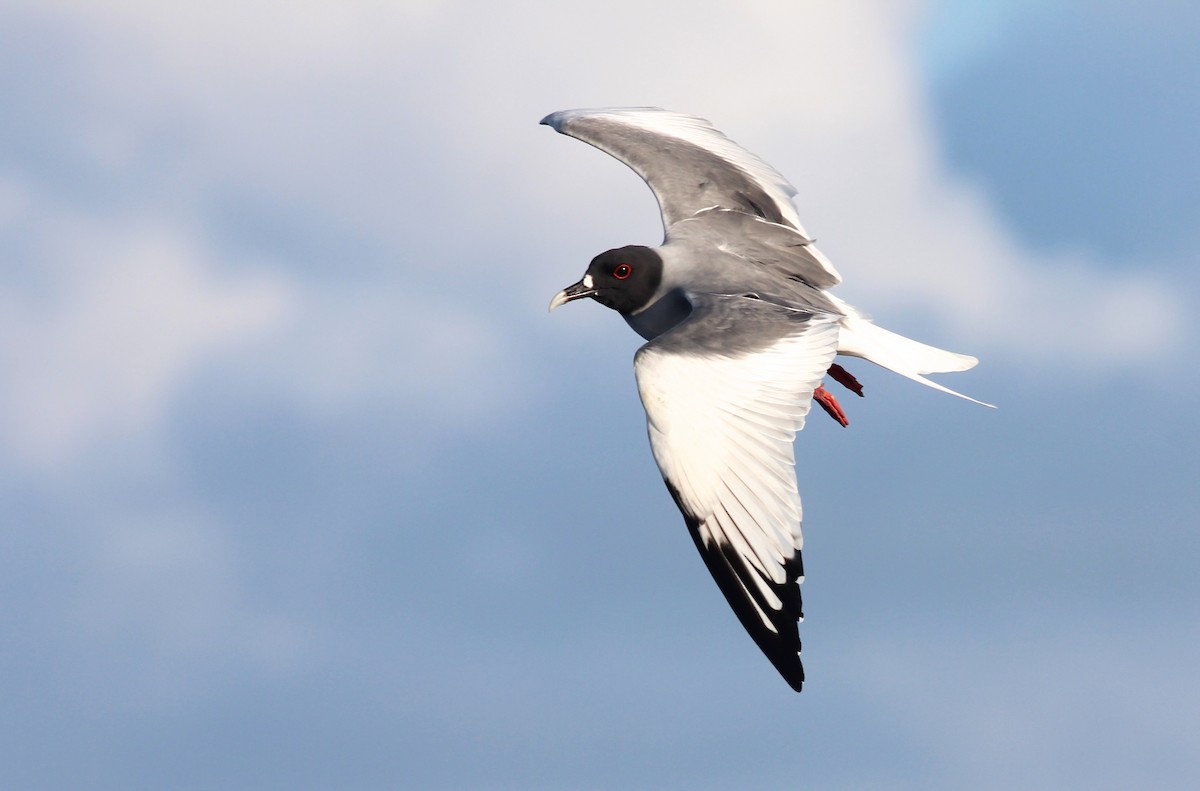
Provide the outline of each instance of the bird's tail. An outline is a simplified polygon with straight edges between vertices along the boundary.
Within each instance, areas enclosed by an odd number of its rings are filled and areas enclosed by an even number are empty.
[[[964,371],[973,367],[979,362],[975,357],[951,352],[921,343],[879,327],[863,316],[851,312],[842,319],[838,353],[863,358],[901,375],[936,389],[988,407],[994,406],[950,389],[926,378],[923,374]]]

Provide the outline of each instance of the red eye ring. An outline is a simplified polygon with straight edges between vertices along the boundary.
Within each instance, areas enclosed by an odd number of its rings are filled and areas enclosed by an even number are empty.
[[[627,280],[631,275],[633,270],[631,266],[625,263],[620,263],[614,269],[612,275],[616,280]]]

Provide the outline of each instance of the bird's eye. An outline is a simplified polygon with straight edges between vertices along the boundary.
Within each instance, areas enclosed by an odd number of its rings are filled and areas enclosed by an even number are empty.
[[[620,280],[626,280],[632,273],[632,267],[627,264],[623,263],[616,266],[612,273],[614,278]]]

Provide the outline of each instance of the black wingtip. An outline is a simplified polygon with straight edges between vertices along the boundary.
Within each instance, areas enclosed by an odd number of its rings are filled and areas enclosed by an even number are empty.
[[[782,662],[773,657],[768,656],[771,660],[774,666],[783,678],[795,692],[801,693],[805,677],[803,666],[797,653],[794,662],[788,663]]]
[[[720,544],[707,548],[699,534],[700,523],[683,503],[676,488],[664,478],[664,483],[683,515],[694,543],[714,580],[745,630],[791,688],[797,692],[802,691],[805,674],[800,656],[801,644],[798,633],[798,622],[802,615],[802,599],[798,581],[803,572],[801,556],[797,551],[795,562],[789,566],[787,582],[775,591],[785,603],[786,614],[775,621],[775,633],[764,629],[754,606],[746,598],[733,567],[734,557],[732,549]]]

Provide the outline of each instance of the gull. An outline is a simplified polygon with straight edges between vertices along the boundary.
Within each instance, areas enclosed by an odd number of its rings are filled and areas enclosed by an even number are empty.
[[[652,190],[660,209],[666,238],[661,246],[628,245],[601,253],[591,261],[582,279],[553,296],[549,309],[586,297],[616,311],[647,341],[635,354],[634,369],[654,458],[705,564],[745,630],[786,681],[798,693],[805,680],[798,626],[802,618],[802,509],[796,481],[794,443],[814,400],[845,427],[845,411],[821,382],[826,374],[861,396],[863,390],[854,377],[834,361],[836,355],[861,358],[933,388],[983,404],[926,378],[924,374],[969,370],[978,359],[936,348],[877,327],[866,315],[829,292],[842,278],[803,228],[791,199],[797,192],[774,168],[732,141],[703,119],[653,107],[560,110],[540,122],[608,153],[634,170]]]

